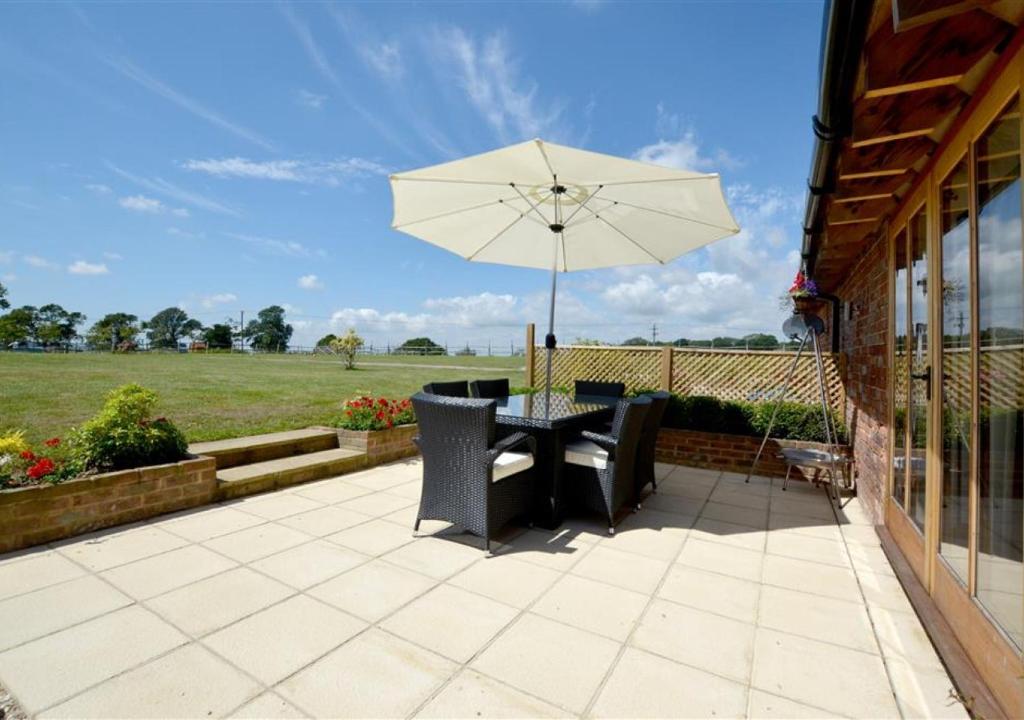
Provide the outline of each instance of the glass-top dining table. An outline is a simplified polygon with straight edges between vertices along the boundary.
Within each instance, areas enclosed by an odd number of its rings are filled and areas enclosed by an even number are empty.
[[[534,524],[553,530],[562,523],[565,512],[565,494],[562,487],[565,445],[584,429],[599,429],[614,416],[617,398],[601,396],[577,396],[561,393],[551,393],[549,397],[544,392],[533,394],[521,394],[498,398],[496,420],[500,437],[519,431],[529,433],[537,442],[534,465],[535,484],[534,489],[535,501]]]

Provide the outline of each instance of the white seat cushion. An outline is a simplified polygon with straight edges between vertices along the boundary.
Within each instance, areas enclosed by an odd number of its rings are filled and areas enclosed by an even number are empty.
[[[533,466],[534,462],[534,456],[530,453],[523,453],[507,451],[500,454],[495,460],[493,472],[493,481],[498,481],[509,476],[523,471]]]
[[[608,457],[608,452],[592,441],[581,439],[567,444],[565,450],[565,462],[572,464],[601,469],[606,469]]]

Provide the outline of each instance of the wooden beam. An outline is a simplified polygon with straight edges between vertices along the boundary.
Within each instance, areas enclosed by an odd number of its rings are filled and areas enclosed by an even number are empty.
[[[850,147],[855,148],[867,147],[878,144],[908,139],[930,135],[935,130],[934,126],[910,131],[879,136],[851,142]]]
[[[968,101],[969,96],[956,86],[941,86],[916,92],[911,95],[901,94],[870,98],[860,97],[854,102],[851,140],[856,144],[876,137],[898,135],[923,129],[939,128]]]
[[[855,196],[841,197],[833,199],[833,204],[837,204],[858,203],[866,201],[884,199],[892,199],[893,195],[890,191],[890,193],[880,193]]]
[[[840,174],[839,180],[856,180],[883,177],[888,177],[905,174],[909,168],[903,168],[901,169],[894,169],[870,171],[856,173]]]
[[[881,217],[865,217],[867,218],[850,219],[846,220],[832,221],[827,222],[829,226],[843,226],[877,222]]]
[[[864,98],[871,99],[945,86],[955,85],[963,79],[964,74],[956,74],[912,82],[908,82],[890,86],[870,89],[865,92]]]
[[[992,4],[993,0],[892,0],[892,16],[893,24],[897,33],[916,27],[934,22],[963,13],[974,8]]]

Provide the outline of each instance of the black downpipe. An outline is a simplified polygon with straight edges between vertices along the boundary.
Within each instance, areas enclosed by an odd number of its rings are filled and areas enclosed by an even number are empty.
[[[815,139],[808,183],[807,204],[804,217],[802,255],[805,272],[812,275],[816,258],[813,241],[821,231],[823,222],[823,208],[822,197],[835,191],[835,170],[842,139],[850,135],[853,109],[852,96],[874,0],[828,0],[824,12],[821,51],[819,63],[819,95],[817,112],[812,121]]]

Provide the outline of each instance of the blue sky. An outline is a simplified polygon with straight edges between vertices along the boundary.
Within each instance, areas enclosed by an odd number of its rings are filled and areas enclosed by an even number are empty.
[[[732,2],[676,3],[557,2],[547,3],[209,4],[6,4],[0,9],[0,276],[16,305],[56,302],[96,318],[120,310],[146,318],[166,306],[180,305],[208,325],[274,303],[286,306],[298,345],[351,326],[378,344],[424,333],[451,345],[521,342],[524,322],[545,323],[549,277],[543,272],[471,263],[391,229],[391,197],[386,175],[536,137],[617,155],[721,174],[742,234],[663,266],[561,275],[557,334],[564,343],[580,335],[615,341],[649,331],[656,321],[660,337],[697,337],[777,330],[782,318],[776,299],[795,272],[815,99],[822,6],[820,2]]]

